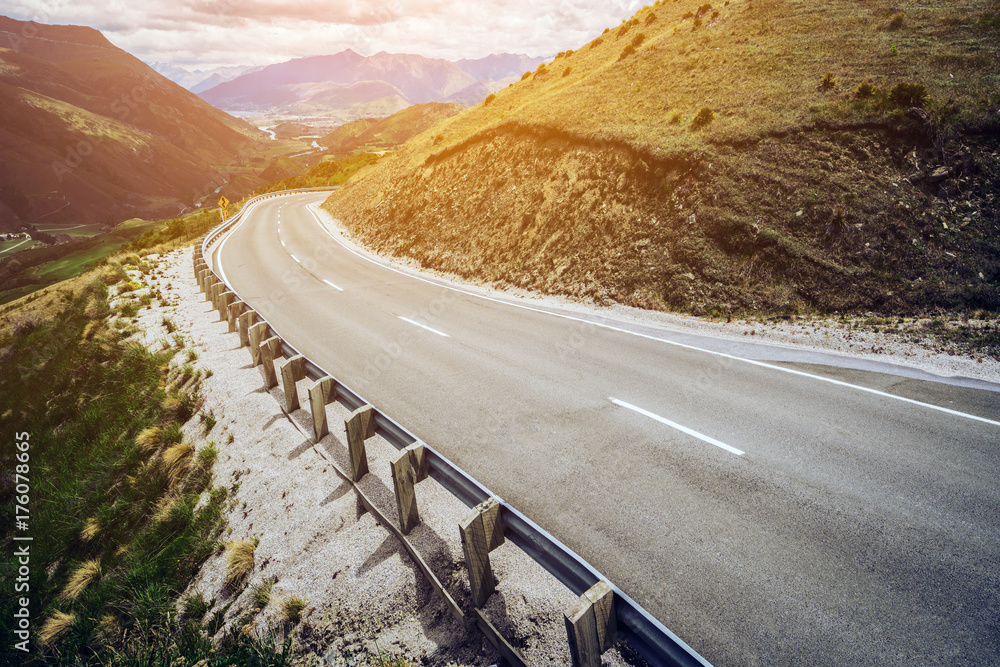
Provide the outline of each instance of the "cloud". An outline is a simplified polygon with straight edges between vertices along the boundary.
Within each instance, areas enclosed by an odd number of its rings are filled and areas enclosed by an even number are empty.
[[[264,65],[304,56],[332,54],[349,47],[367,56],[375,52],[412,53],[449,59],[476,58],[499,52],[551,55],[569,48],[576,48],[631,15],[644,4],[635,0],[258,0],[110,0],[104,3],[55,3],[44,0],[7,0],[5,11],[14,18],[50,23],[87,25],[102,31],[113,43],[148,62],[164,62],[193,67],[211,67],[221,65]]]

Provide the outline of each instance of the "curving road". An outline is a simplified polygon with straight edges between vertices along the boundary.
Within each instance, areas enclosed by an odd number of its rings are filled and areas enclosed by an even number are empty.
[[[327,195],[311,193],[262,201],[213,252],[227,280],[287,341],[574,549],[707,659],[718,665],[893,664],[1000,664],[1000,398],[997,387],[950,385],[892,374],[814,364],[829,358],[716,341],[490,299],[382,265],[338,243],[309,208]]]

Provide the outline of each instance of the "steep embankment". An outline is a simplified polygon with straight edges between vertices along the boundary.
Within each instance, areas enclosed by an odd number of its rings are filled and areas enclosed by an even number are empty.
[[[0,209],[7,212],[0,221],[15,229],[25,223],[101,223],[139,216],[172,215],[225,182],[229,165],[252,144],[256,130],[214,108],[113,45],[94,29],[75,26],[49,26],[0,17]]]
[[[659,3],[577,51],[565,53],[491,99],[427,132],[332,196],[326,206],[370,246],[467,277],[648,307],[702,312],[823,310],[896,312],[1000,307],[1000,237],[994,195],[1000,185],[996,3],[979,0],[941,7],[917,5],[891,10],[888,3],[858,3],[836,0],[806,5],[785,0],[764,0],[715,7],[687,1]]]

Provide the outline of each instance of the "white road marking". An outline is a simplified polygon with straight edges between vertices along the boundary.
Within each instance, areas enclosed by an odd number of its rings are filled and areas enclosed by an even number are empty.
[[[295,260],[296,262],[301,263],[301,259],[300,261],[294,254],[290,254],[291,258]]]
[[[333,283],[328,280],[323,280],[323,282],[332,287],[340,291],[344,291],[344,289]]]
[[[285,242],[283,241],[285,240],[281,240],[281,244],[284,248],[286,246]]]
[[[608,396],[608,400],[614,404],[632,411],[636,412],[710,444],[725,450],[737,456],[742,456],[745,452],[715,439],[648,411],[620,400]]]
[[[422,328],[443,337],[451,337],[447,334],[429,327],[425,325],[405,317],[399,316],[399,320],[400,319],[414,325]]]
[[[585,323],[598,327],[639,337],[690,350],[701,352],[774,370],[857,390],[952,415],[1000,427],[1000,422],[975,415],[954,410],[834,379],[776,365],[669,340],[582,318],[506,301],[437,282],[405,272],[372,259],[349,247],[326,228],[314,210],[307,206],[321,229],[349,252],[368,262],[411,278],[439,287],[470,296],[563,319]]]

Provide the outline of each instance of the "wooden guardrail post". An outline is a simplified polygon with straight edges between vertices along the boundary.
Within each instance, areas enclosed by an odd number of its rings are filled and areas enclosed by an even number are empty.
[[[217,281],[214,285],[211,292],[211,301],[213,310],[219,310],[219,301],[220,295],[226,290],[226,286],[222,281]]]
[[[574,667],[598,667],[601,663],[601,654],[617,642],[617,623],[614,608],[614,600],[613,591],[608,583],[602,580],[598,582],[577,599],[565,612],[565,623]]]
[[[229,326],[229,333],[237,332],[239,329],[239,317],[244,312],[245,304],[243,301],[234,301],[228,308],[227,318]]]
[[[247,309],[240,315],[238,319],[241,348],[250,344],[249,333],[249,329],[255,324],[256,318],[256,312],[250,309]]]
[[[274,363],[276,347],[280,349],[280,340],[276,337],[272,337],[259,344],[259,350],[260,362],[263,367],[265,378],[265,386],[268,390],[272,388],[277,387],[278,383]]]
[[[327,376],[318,380],[308,390],[310,405],[314,428],[315,441],[318,442],[329,433],[326,411],[326,405],[336,400],[335,382],[332,377]]]
[[[489,551],[483,517],[477,506],[459,524],[462,545],[467,567],[473,604],[477,608],[484,606],[488,599],[496,590],[496,582],[493,574],[489,556]]]
[[[251,350],[252,365],[255,367],[261,363],[260,352],[260,345],[267,329],[267,322],[261,322],[250,327],[248,331],[250,352]]]
[[[197,274],[197,278],[200,292],[205,292],[208,270],[207,268],[200,270]]]
[[[210,302],[211,298],[211,290],[214,284],[215,277],[210,270],[206,269],[205,275],[203,281],[202,290],[205,294],[205,300]]]
[[[231,291],[226,290],[219,296],[219,307],[220,321],[228,321],[228,310],[229,306],[235,301],[235,294]],[[231,324],[230,326],[230,332],[232,329]]]
[[[365,439],[374,435],[374,410],[369,404],[354,411],[345,423],[353,480],[356,482],[369,472],[365,443]]]
[[[429,466],[425,450],[422,443],[417,442],[406,447],[403,451],[406,452],[410,460],[410,464],[414,473],[415,482],[419,482],[427,478],[429,473]]]
[[[296,384],[297,381],[305,378],[305,358],[300,355],[291,358],[284,363],[281,368],[281,376],[287,412],[291,413],[299,409],[300,405]]]
[[[407,534],[415,527],[420,524],[420,519],[415,494],[416,475],[411,463],[410,452],[404,449],[390,465],[396,500],[400,529],[403,534]]]

